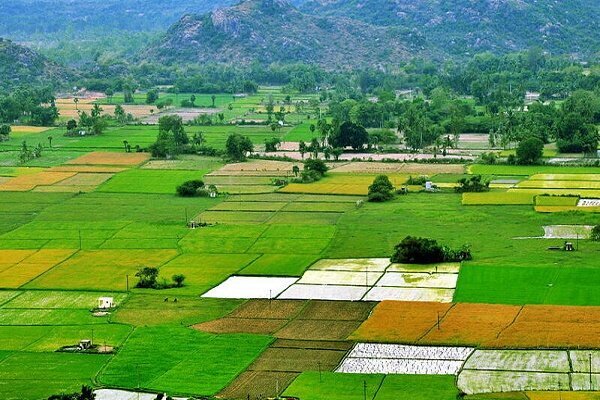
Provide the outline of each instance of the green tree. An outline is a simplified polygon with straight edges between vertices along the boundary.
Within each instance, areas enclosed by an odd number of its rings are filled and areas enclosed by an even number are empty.
[[[146,104],[153,104],[159,99],[159,95],[158,91],[154,90],[149,90],[146,94]]]
[[[542,157],[543,153],[544,144],[541,140],[535,137],[521,141],[516,150],[516,156],[518,164],[527,165],[535,164],[539,162]]]
[[[172,279],[174,283],[175,287],[183,287],[185,278],[187,278],[182,274],[176,274],[172,276]]]
[[[10,125],[6,124],[2,124],[1,126],[0,124],[0,142],[9,140],[9,136],[12,130]]]
[[[392,199],[393,197],[394,186],[386,175],[378,175],[368,189],[368,198],[370,202],[383,202]]]
[[[157,284],[157,280],[159,272],[158,268],[152,267],[142,267],[136,272],[135,276],[139,279],[136,285],[137,288],[155,288]]]
[[[369,140],[369,135],[365,128],[351,122],[344,122],[330,138],[330,143],[335,147],[341,147],[341,148],[349,146],[356,150],[362,149]]]
[[[235,133],[228,136],[226,143],[226,152],[228,156],[231,160],[236,162],[243,161],[246,159],[248,153],[251,153],[253,150],[253,145],[251,141],[248,137]]]

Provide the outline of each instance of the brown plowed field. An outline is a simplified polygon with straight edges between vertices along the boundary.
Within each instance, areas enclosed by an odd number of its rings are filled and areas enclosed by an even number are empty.
[[[234,400],[238,400],[275,398],[283,392],[299,374],[298,373],[260,371],[246,371],[241,374],[225,389],[219,393],[217,397]]]

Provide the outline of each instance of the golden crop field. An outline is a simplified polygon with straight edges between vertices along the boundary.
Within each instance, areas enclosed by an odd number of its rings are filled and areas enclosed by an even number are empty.
[[[68,162],[67,164],[78,165],[114,165],[133,166],[138,165],[146,161],[150,158],[150,154],[146,153],[136,153],[114,152],[91,152]]]

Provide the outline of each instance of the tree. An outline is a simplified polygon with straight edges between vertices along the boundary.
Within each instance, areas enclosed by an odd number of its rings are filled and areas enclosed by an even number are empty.
[[[174,283],[175,287],[182,287],[185,279],[185,276],[182,274],[176,274],[172,276],[172,279]]]
[[[368,191],[368,200],[371,202],[383,202],[392,199],[393,197],[394,186],[386,175],[379,175],[374,179],[373,183],[369,186]]]
[[[192,107],[195,107],[196,96],[193,93],[190,97],[190,102]]]
[[[230,159],[237,162],[246,160],[247,153],[253,152],[253,145],[251,141],[248,137],[235,133],[228,136],[226,143],[226,152]]]
[[[528,165],[537,164],[542,157],[543,153],[544,143],[539,139],[535,137],[521,141],[519,145],[516,150],[517,163],[523,165]]]
[[[154,90],[149,90],[146,95],[146,104],[153,104],[159,99],[159,95],[158,91]]]
[[[47,138],[49,143],[49,147],[52,148],[52,142],[53,138],[52,136],[48,136]]]
[[[328,169],[327,165],[323,161],[319,159],[314,158],[312,159],[307,159],[304,163],[304,170],[307,171],[313,171],[321,175],[325,175]]]
[[[343,148],[349,146],[356,150],[362,149],[364,145],[368,143],[369,139],[368,133],[364,127],[350,122],[344,122],[330,138],[330,143],[335,147],[341,147]]]
[[[304,159],[304,154],[308,151],[306,143],[302,140],[299,143],[299,151],[301,155],[301,158]]]
[[[73,100],[74,104],[75,102],[76,110],[78,110],[78,104],[79,100],[76,96]]]
[[[211,97],[212,103],[212,108],[214,108],[215,107],[216,95],[213,94]]]
[[[125,123],[127,119],[126,113],[123,107],[119,104],[118,103],[115,107],[114,114],[115,119],[121,124]]]
[[[70,119],[67,123],[66,125],[67,131],[74,131],[77,127],[77,121],[74,119]]]
[[[0,124],[0,142],[9,140],[9,136],[12,130],[10,125],[6,124],[2,124],[1,126]]]
[[[338,147],[334,147],[331,151],[331,153],[334,157],[336,162],[337,161],[338,161],[340,156],[343,154],[343,149]]]
[[[292,171],[295,177],[299,177],[298,176],[300,172],[300,168],[296,165],[295,164],[292,168]]]
[[[265,151],[268,152],[276,152],[281,142],[280,138],[274,137],[270,139],[265,139]]]
[[[158,268],[152,267],[142,267],[136,272],[135,276],[139,278],[139,280],[136,285],[137,288],[152,288],[156,287],[159,272]]]
[[[439,245],[436,240],[426,238],[406,236],[399,244],[395,246],[391,261],[395,263],[420,264],[440,263],[444,261],[444,252],[442,246]]]
[[[468,178],[462,178],[457,182],[458,186],[454,188],[457,193],[474,192],[485,192],[490,190],[489,185],[490,184],[489,180],[484,180],[481,175],[474,175]]]
[[[201,180],[190,180],[183,183],[176,188],[177,194],[182,197],[193,197],[198,195],[198,189],[204,188],[205,183]]]

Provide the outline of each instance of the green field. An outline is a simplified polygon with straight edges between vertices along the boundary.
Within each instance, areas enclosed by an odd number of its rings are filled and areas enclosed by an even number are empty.
[[[213,173],[225,165],[221,158],[187,155],[171,160],[153,160],[115,172],[111,179],[89,193],[0,192],[0,397],[11,399],[43,399],[55,393],[75,391],[83,384],[133,390],[137,388],[176,395],[213,396],[255,367],[256,358],[279,351],[267,346],[298,346],[298,340],[283,342],[266,326],[289,323],[287,316],[264,317],[256,321],[240,319],[244,329],[257,329],[251,334],[237,328],[228,333],[206,333],[196,325],[226,317],[247,305],[246,301],[200,297],[235,274],[253,277],[300,277],[318,259],[389,258],[395,245],[408,235],[429,237],[454,248],[470,244],[474,259],[461,265],[454,301],[473,303],[569,305],[600,305],[600,274],[596,264],[600,243],[578,239],[575,252],[551,251],[547,248],[563,246],[564,239],[540,239],[547,225],[599,225],[600,214],[593,212],[537,213],[533,205],[575,207],[577,197],[538,196],[530,190],[543,190],[543,183],[526,183],[532,189],[494,189],[490,192],[459,194],[451,191],[412,193],[385,203],[361,203],[374,174],[332,174],[315,184],[296,184],[278,192],[268,175],[242,172]],[[305,400],[363,398],[365,385],[369,400],[422,399],[455,399],[458,393],[452,376],[387,375],[346,375],[324,370],[319,374],[317,361],[309,360],[302,371],[260,371],[266,374],[285,374],[281,390]],[[144,146],[155,141],[157,126],[112,126],[102,137],[66,138],[55,128],[52,156],[39,158],[37,165],[58,165],[92,150],[121,151],[124,140]],[[494,178],[529,182],[560,181],[576,189],[593,187],[597,169],[576,167],[471,165],[468,171]],[[186,126],[187,133],[202,132],[208,145],[222,148],[229,132],[244,132],[258,145],[274,134],[289,140],[310,140],[309,120],[273,133],[268,126]],[[240,192],[212,199],[176,197],[175,186],[189,179],[219,180],[220,191]],[[286,329],[296,336],[335,328],[327,326],[338,313],[336,303],[328,302],[315,307],[330,307],[326,317],[307,314]],[[174,274],[185,274],[184,286],[160,290],[135,288],[139,268],[158,267],[160,281],[170,282]],[[0,143],[0,173],[3,179],[42,171],[37,168],[17,166],[11,160],[19,143]],[[92,337],[95,343],[114,347],[114,353],[105,355],[57,353],[58,349]],[[259,97],[237,98],[226,118],[264,116]],[[338,308],[345,337],[360,324],[342,310],[357,306],[348,301]],[[107,315],[93,315],[100,296],[112,296],[118,306]],[[450,184],[464,176],[455,174],[437,174],[433,181]],[[329,340],[301,344],[305,346],[341,346]],[[397,186],[406,181],[408,174],[389,174]],[[231,96],[219,95],[216,106],[233,104]],[[211,224],[192,230],[185,225],[191,220]],[[295,312],[309,312],[303,303]]]

